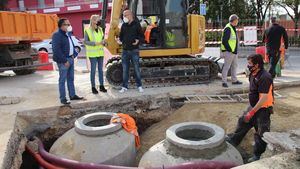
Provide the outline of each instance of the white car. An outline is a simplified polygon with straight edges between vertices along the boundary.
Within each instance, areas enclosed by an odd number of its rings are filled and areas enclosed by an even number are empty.
[[[53,53],[52,48],[52,41],[51,39],[47,39],[37,43],[32,43],[32,48],[33,48],[39,51],[44,51],[50,53],[48,54],[52,54]],[[74,36],[72,36],[72,40],[73,40],[75,46],[75,50],[79,53],[82,49],[83,47],[83,43],[78,39]]]

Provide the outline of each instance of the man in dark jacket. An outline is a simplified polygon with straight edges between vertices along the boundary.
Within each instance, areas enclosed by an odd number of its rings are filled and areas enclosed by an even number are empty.
[[[280,58],[280,52],[281,40],[283,37],[285,48],[286,49],[288,49],[288,38],[287,33],[284,27],[280,26],[276,21],[276,17],[272,17],[271,20],[272,24],[270,28],[267,29],[264,35],[263,40],[265,43],[266,41],[267,52],[269,56],[270,63],[270,67],[269,72],[272,76],[274,79],[276,75],[275,69],[278,62]]]
[[[70,24],[69,20],[63,18],[58,21],[58,27],[59,27],[58,31],[54,33],[52,37],[53,59],[57,63],[59,70],[59,84],[60,102],[63,104],[70,104],[70,102],[66,99],[65,82],[67,81],[68,90],[69,94],[70,100],[82,100],[83,98],[76,95],[75,91],[74,80],[74,59],[77,55],[76,51],[75,50],[73,41],[71,37],[70,32],[72,32],[72,28]]]
[[[129,71],[129,69],[130,61],[134,67],[136,82],[139,92],[143,92],[139,63],[139,44],[144,40],[144,36],[140,23],[136,20],[134,18],[133,13],[129,10],[125,10],[123,13],[123,19],[124,23],[123,23],[121,28],[119,40],[118,44],[122,44],[123,48],[122,56],[123,78],[123,82],[122,89],[118,92],[123,93],[128,89]]]

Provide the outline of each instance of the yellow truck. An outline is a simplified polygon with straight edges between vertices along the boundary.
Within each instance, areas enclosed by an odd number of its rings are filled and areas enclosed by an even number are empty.
[[[31,42],[38,42],[44,39],[49,39],[54,31],[57,29],[57,22],[58,18],[56,15],[42,14],[35,14],[23,12],[16,12],[0,11],[0,72],[8,70],[12,70],[18,75],[29,74],[35,72],[36,68],[46,64],[39,64],[37,51],[33,50],[31,47]]]

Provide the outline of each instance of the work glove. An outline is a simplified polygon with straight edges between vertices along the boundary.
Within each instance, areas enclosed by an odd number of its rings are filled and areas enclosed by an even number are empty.
[[[247,123],[249,122],[256,112],[256,111],[252,109],[252,110],[247,113],[243,116],[244,122]]]

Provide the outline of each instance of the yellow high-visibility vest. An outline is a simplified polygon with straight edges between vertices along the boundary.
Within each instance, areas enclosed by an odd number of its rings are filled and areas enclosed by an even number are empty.
[[[231,52],[234,52],[237,46],[237,38],[236,38],[237,36],[233,28],[229,22],[225,27],[224,29],[227,29],[225,28],[229,27],[231,31],[230,39],[229,37],[228,43],[230,47],[232,50]],[[223,44],[222,42],[221,46],[221,50],[226,50],[224,45]],[[221,42],[222,40],[224,35],[224,31],[223,30],[222,37]]]
[[[175,47],[176,43],[175,42],[175,34],[169,31],[166,31],[166,46],[169,47]]]
[[[104,49],[102,45],[91,46],[89,45],[85,45],[86,47],[86,53],[87,57],[91,58],[98,57],[103,57],[104,55]],[[85,29],[85,31],[88,35],[90,41],[95,42],[101,42],[103,39],[103,34],[102,29],[98,29],[98,32],[95,32],[97,31],[90,29],[92,28],[89,28]]]

